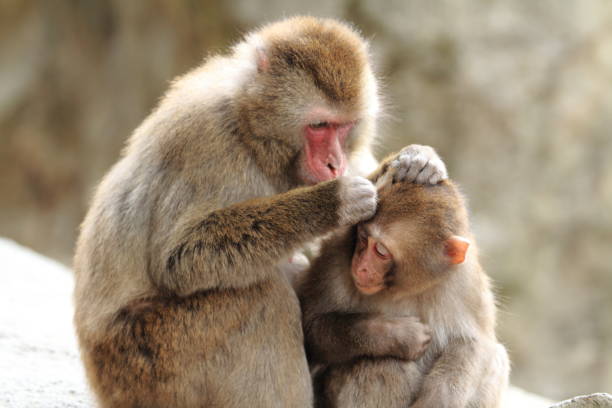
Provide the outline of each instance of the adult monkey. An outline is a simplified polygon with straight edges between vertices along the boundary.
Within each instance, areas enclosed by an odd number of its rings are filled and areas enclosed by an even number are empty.
[[[303,407],[312,404],[312,391],[303,347],[299,305],[291,288],[276,266],[310,240],[337,227],[369,218],[375,211],[376,190],[369,181],[355,175],[371,171],[376,164],[370,151],[378,108],[376,83],[369,65],[366,44],[352,29],[335,21],[310,18],[295,18],[269,25],[247,36],[227,57],[215,57],[175,82],[156,110],[135,131],[123,156],[100,184],[82,228],[76,251],[75,324],[88,377],[102,407]],[[402,158],[404,170],[436,180],[445,176],[444,166],[430,149],[416,147]]]

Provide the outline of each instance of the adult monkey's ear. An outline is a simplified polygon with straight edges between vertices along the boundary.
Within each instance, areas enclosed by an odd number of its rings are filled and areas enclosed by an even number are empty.
[[[470,243],[471,242],[467,239],[458,235],[454,235],[445,242],[445,254],[449,262],[453,265],[460,264],[464,262]]]
[[[259,73],[263,73],[268,72],[270,67],[270,63],[269,58],[264,47],[259,45],[256,49],[256,61],[257,69]]]

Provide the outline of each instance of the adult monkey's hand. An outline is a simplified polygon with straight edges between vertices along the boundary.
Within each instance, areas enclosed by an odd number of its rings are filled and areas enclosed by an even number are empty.
[[[423,145],[413,144],[404,148],[399,152],[391,155],[383,160],[378,170],[373,173],[369,178],[380,188],[390,183],[401,182],[414,182],[420,184],[435,184],[448,178],[446,167],[444,163],[432,147]]]

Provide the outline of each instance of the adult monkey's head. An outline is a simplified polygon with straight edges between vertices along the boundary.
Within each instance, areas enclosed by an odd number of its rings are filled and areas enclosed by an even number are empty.
[[[251,52],[257,69],[251,80],[246,81],[243,91],[238,93],[237,98],[241,137],[251,147],[262,170],[272,179],[287,179],[290,184],[313,184],[335,178],[345,173],[352,155],[369,149],[379,107],[376,82],[368,61],[368,48],[366,42],[350,27],[335,20],[297,17],[266,26],[248,37],[236,47],[235,52]]]

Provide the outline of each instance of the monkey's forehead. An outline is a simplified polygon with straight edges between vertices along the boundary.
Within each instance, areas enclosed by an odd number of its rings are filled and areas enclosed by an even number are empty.
[[[363,39],[353,30],[347,26],[334,20],[299,17],[267,26],[261,32],[264,41],[264,50],[270,61],[270,70],[275,71],[298,69],[309,75],[313,80],[314,84],[333,100],[340,101],[351,101],[360,98],[364,73],[368,66],[367,46]]]
[[[373,221],[378,222],[382,225],[389,225],[396,224],[400,229],[407,224],[414,224],[414,228],[419,225],[429,232],[443,234],[463,234],[467,228],[467,213],[461,196],[452,183],[445,181],[435,186],[419,185],[412,183],[397,183],[382,189],[379,193],[378,209]]]
[[[326,18],[318,18],[307,16],[297,16],[272,23],[264,26],[254,34],[262,39],[265,45],[270,45],[284,40],[288,41],[297,42],[305,41],[309,39],[337,40],[347,44],[355,51],[361,53],[364,58],[367,54],[368,44],[356,30],[347,24],[337,20]]]

